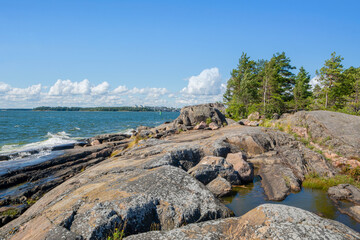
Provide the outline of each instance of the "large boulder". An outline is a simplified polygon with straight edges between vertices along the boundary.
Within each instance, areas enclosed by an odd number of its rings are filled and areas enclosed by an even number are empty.
[[[216,123],[219,126],[224,126],[222,125],[226,123],[225,115],[224,117],[225,108],[223,104],[217,103],[210,103],[206,104],[202,104],[193,106],[189,106],[182,108],[179,116],[173,123],[188,126],[194,126],[201,122],[205,122],[209,119],[211,119],[211,123],[212,122]]]
[[[240,176],[238,174],[234,169],[232,165],[228,163],[225,159],[221,157],[209,156],[205,156],[195,167],[189,169],[188,173],[204,184],[207,184],[213,180],[218,176],[222,177],[229,181],[230,183],[235,185],[237,184],[241,184]]]
[[[225,239],[230,240],[245,239],[314,239],[323,240],[332,239],[351,240],[360,239],[360,234],[346,226],[338,222],[320,217],[312,213],[298,208],[282,205],[268,204],[264,204],[250,211],[241,217],[210,221],[201,223],[187,225],[181,228],[175,229],[168,231],[156,231],[130,236],[125,240],[142,240],[153,239],[166,240],[189,239],[193,240],[210,239]]]
[[[301,184],[300,180],[296,177],[291,169],[281,164],[275,164],[273,165],[265,165],[260,168],[259,173],[262,179],[261,183],[264,190],[269,200],[278,201],[284,200],[288,194],[292,191],[300,191]]]
[[[217,197],[222,197],[228,195],[230,192],[231,194],[232,187],[230,183],[225,179],[220,176],[217,177],[217,178],[213,180],[208,184],[205,186]]]
[[[246,161],[245,162],[246,156],[241,152],[237,152],[239,153],[229,153],[226,158],[226,161],[231,164],[232,164],[234,169],[239,175],[242,183],[248,183],[253,181],[254,177],[254,170],[253,166]]]

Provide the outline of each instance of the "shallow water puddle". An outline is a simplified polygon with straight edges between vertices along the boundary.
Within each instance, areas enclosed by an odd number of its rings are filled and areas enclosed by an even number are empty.
[[[347,215],[340,213],[326,193],[326,191],[314,189],[304,188],[298,193],[292,193],[284,200],[280,202],[272,201],[268,201],[261,185],[260,177],[256,176],[253,183],[243,186],[235,187],[232,195],[222,198],[227,207],[229,208],[234,212],[236,216],[240,216],[254,208],[262,204],[267,203],[282,204],[296,207],[315,213],[320,216],[338,221],[359,232],[360,232],[360,224]]]

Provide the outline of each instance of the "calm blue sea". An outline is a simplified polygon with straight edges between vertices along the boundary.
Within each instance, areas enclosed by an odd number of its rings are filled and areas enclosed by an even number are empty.
[[[49,111],[45,112],[29,111],[0,111],[0,155],[10,155],[15,153],[19,156],[9,161],[0,161],[0,174],[5,169],[13,169],[18,164],[22,167],[28,163],[33,164],[48,159],[50,154],[57,154],[50,151],[52,147],[65,144],[73,143],[79,140],[100,134],[109,133],[128,132],[140,125],[151,126],[159,125],[167,121],[171,121],[176,118],[179,114],[178,112],[143,112],[71,112]],[[39,153],[33,155],[34,150]]]

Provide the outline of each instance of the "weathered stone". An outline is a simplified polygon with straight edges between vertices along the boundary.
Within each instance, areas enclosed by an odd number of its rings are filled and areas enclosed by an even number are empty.
[[[212,145],[212,150],[213,148],[212,155],[222,157],[226,157],[229,152],[231,152],[231,149],[230,144],[225,141],[225,139],[217,139]]]
[[[260,168],[259,174],[262,179],[261,183],[264,190],[269,200],[279,201],[284,200],[291,190],[296,191],[300,191],[301,183],[291,170],[291,169],[280,164],[276,164],[274,165],[265,165]]]
[[[194,130],[205,129],[207,127],[206,123],[202,121],[203,122],[201,122],[194,127]]]
[[[125,240],[143,240],[147,239],[170,240],[185,239],[183,240],[222,239],[232,240],[263,239],[304,239],[325,240],[330,239],[353,240],[360,239],[360,234],[346,226],[338,222],[320,217],[307,211],[297,208],[283,205],[267,204],[263,204],[240,217],[217,220],[200,223],[192,224],[179,228],[168,231],[156,231],[130,236]]]
[[[330,198],[334,201],[340,212],[341,212],[350,216],[360,222],[360,190],[356,187],[350,184],[339,184],[339,185],[332,187],[331,186],[328,190],[328,194]],[[348,201],[346,205],[341,201],[345,200]]]
[[[231,184],[225,179],[220,176],[219,176],[213,180],[208,184],[205,186],[217,197],[222,197],[227,195],[231,192],[232,188]]]
[[[213,180],[218,176],[220,176],[226,179],[232,184],[241,184],[240,176],[238,174],[234,169],[232,165],[227,162],[224,158],[220,157],[210,156],[206,156],[193,168],[189,169],[188,173],[197,179],[202,183],[207,184]]]
[[[5,161],[10,159],[10,157],[5,155],[0,155],[0,161]]]
[[[203,155],[203,153],[201,147],[197,145],[189,146],[190,145],[186,145],[184,146],[175,148],[163,156],[154,159],[145,164],[144,168],[149,169],[166,165],[170,165],[172,166],[179,167],[187,171],[188,170],[198,164]]]
[[[339,185],[332,187],[331,186],[328,190],[328,195],[332,198],[338,200],[347,200],[357,204],[360,204],[360,189],[350,184],[339,184]]]
[[[144,138],[146,138],[152,135],[154,133],[152,131],[148,130],[144,130],[146,129],[142,130],[138,133],[139,137]]]
[[[360,157],[360,117],[358,116],[351,115],[338,112],[322,111],[301,111],[292,115],[282,116],[279,121],[284,125],[289,125],[292,127],[306,127],[307,133],[311,135],[311,140],[318,142],[321,142],[322,145],[332,149],[333,152],[337,152],[349,158],[354,157]]]
[[[94,140],[89,144],[92,146],[96,146],[101,144],[99,140]]]
[[[228,118],[226,118],[226,121],[228,125],[234,124],[238,124],[235,120]]]
[[[174,119],[174,123],[179,124],[183,124],[186,126],[194,126],[198,123],[203,121],[204,123],[209,118],[219,126],[223,126],[222,125],[227,122],[223,113],[225,110],[225,108],[223,104],[214,103],[210,103],[208,104],[204,104],[192,106],[185,107],[181,109],[180,115],[175,121]]]
[[[242,183],[248,183],[253,181],[254,177],[254,170],[252,166],[247,162],[245,160],[246,157],[240,152],[236,153],[229,153],[226,158],[226,161],[231,164],[232,164],[234,169],[239,175]]]
[[[209,128],[212,130],[216,130],[220,128],[219,127],[216,123],[212,122],[209,124]]]
[[[106,166],[92,168],[87,175],[79,175],[55,189],[45,197],[36,202],[26,214],[11,224],[24,224],[24,228],[20,228],[13,238],[43,239],[43,237],[34,237],[41,234],[50,238],[59,237],[59,232],[63,236],[71,235],[89,239],[103,239],[117,226],[123,225],[127,235],[151,230],[152,224],[158,224],[161,229],[166,230],[185,224],[231,216],[231,211],[221,204],[207,188],[179,168],[168,166],[163,166],[152,170],[132,169],[109,173],[100,177],[96,177]],[[1,237],[10,233],[5,229],[1,229]],[[69,231],[59,228],[61,226]],[[107,166],[115,165],[112,163]]]
[[[136,130],[137,132],[141,132],[143,130],[149,130],[150,128],[146,126],[138,126]]]

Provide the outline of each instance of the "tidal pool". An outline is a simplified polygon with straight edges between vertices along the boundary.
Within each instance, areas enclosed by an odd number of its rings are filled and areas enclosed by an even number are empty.
[[[261,185],[261,180],[259,176],[256,176],[253,183],[247,185],[235,187],[232,195],[222,198],[223,202],[234,212],[236,216],[240,216],[252,209],[262,204],[267,203],[282,204],[297,207],[314,213],[323,217],[335,220],[340,222],[359,232],[360,232],[360,224],[352,218],[347,215],[340,213],[327,195],[326,191],[307,188],[303,188],[299,193],[292,193],[284,200],[280,202],[267,200],[267,198]]]

